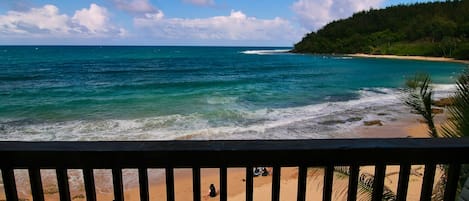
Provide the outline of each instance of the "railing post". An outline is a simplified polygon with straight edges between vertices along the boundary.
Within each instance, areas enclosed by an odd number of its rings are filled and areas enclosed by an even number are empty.
[[[147,168],[140,168],[138,169],[139,181],[140,201],[149,201],[149,190],[148,177],[148,173]]]
[[[223,166],[223,167],[220,168],[220,201],[226,201],[227,199],[227,168]]]
[[[373,182],[373,189],[372,200],[375,201],[382,201],[383,194],[384,188],[384,182],[386,169],[386,165],[382,163],[378,163],[375,167],[375,172]]]
[[[306,193],[307,174],[307,167],[303,165],[300,165],[298,171],[298,181],[297,200],[300,201],[305,201]]]
[[[281,171],[281,167],[277,165],[275,165],[273,166],[272,181],[272,201],[279,201],[280,197],[280,181]]]
[[[95,186],[93,169],[89,168],[86,168],[84,169],[83,170],[84,183],[85,187],[86,199],[88,201],[96,201],[96,193]]]
[[[175,200],[174,185],[174,169],[171,167],[167,167],[166,170],[166,191],[167,201],[173,201]]]
[[[455,200],[456,192],[458,185],[461,168],[461,164],[457,163],[453,163],[449,165],[449,167],[446,184],[444,196],[444,201],[453,201]]]
[[[246,169],[246,201],[253,201],[253,166],[247,166]]]
[[[58,168],[57,170],[56,168],[56,173],[58,185],[60,200],[61,201],[69,201],[71,200],[70,195],[69,185],[68,178],[67,169],[62,168]]]
[[[407,199],[407,195],[409,179],[410,175],[411,165],[407,163],[405,163],[400,165],[399,176],[397,191],[397,195],[396,200],[399,201],[406,201]]]
[[[420,201],[426,201],[431,200],[432,193],[434,180],[436,168],[436,165],[432,163],[428,164],[425,164],[425,167],[423,180],[421,192]]]
[[[196,201],[200,201],[201,199],[201,186],[200,179],[201,181],[200,174],[200,167],[193,167],[192,169],[192,173],[193,179],[192,177],[193,185],[193,200]]]
[[[359,168],[360,168],[358,164],[354,164],[349,167],[349,173],[350,171],[348,190],[347,201],[356,201],[357,197],[358,180],[359,176]]]
[[[120,168],[113,168],[112,171],[113,180],[114,194],[114,201],[124,201],[123,186],[122,169]]]
[[[333,178],[334,171],[334,167],[333,165],[329,165],[325,167],[324,174],[324,178],[323,197],[323,201],[331,201],[332,197]]]
[[[9,201],[18,201],[18,197],[17,192],[15,178],[14,174],[14,170],[10,168],[3,168],[1,169],[2,173],[2,176],[4,187],[6,199]]]
[[[39,168],[31,168],[27,171],[29,171],[29,175],[30,179],[31,189],[33,200],[34,201],[44,201],[44,196],[40,170]]]

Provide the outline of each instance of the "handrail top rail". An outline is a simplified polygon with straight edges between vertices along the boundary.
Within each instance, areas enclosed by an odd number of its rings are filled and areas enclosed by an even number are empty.
[[[408,138],[376,139],[335,139],[291,140],[259,140],[169,141],[109,141],[87,142],[20,142],[16,141],[8,142],[4,141],[0,142],[0,167],[25,168],[31,167],[52,168],[56,167],[69,168],[112,168],[116,167],[127,168],[150,167],[158,168],[168,167],[244,167],[254,164],[269,166],[277,165],[282,166],[297,166],[301,164],[310,166],[358,164],[362,165],[383,163],[388,164],[418,164],[469,163],[469,150],[469,138],[432,138],[412,139]]]
[[[183,151],[289,151],[301,151],[314,150],[319,151],[324,150],[349,150],[347,149],[362,150],[371,149],[376,150],[423,149],[469,149],[469,138],[351,138],[349,139],[315,139],[281,140],[187,140],[165,141],[0,141],[0,152],[33,151],[41,151],[52,152],[56,151],[87,152],[106,152],[110,151],[115,152],[168,151],[172,152]]]

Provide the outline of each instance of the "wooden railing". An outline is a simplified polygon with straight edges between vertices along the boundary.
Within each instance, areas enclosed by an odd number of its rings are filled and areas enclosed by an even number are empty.
[[[123,191],[122,168],[137,168],[139,175],[140,200],[149,201],[148,168],[164,168],[166,175],[166,196],[168,201],[174,200],[174,168],[193,168],[193,201],[201,201],[200,188],[200,168],[220,168],[220,201],[227,201],[227,167],[246,167],[246,201],[253,201],[253,167],[258,166],[273,167],[272,182],[272,200],[277,201],[280,195],[280,171],[282,167],[299,167],[297,200],[305,201],[307,167],[324,167],[323,200],[331,200],[334,166],[349,166],[348,201],[356,200],[360,166],[375,165],[372,200],[379,201],[383,200],[383,190],[386,165],[400,165],[396,200],[406,200],[411,165],[420,164],[425,166],[420,200],[430,200],[432,191],[437,164],[446,164],[448,168],[444,200],[454,201],[461,165],[469,163],[469,138],[451,139],[336,139],[314,140],[260,140],[238,141],[144,141],[122,142],[0,142],[0,166],[7,200],[18,200],[17,190],[14,173],[14,169],[28,169],[33,200],[40,201],[44,200],[40,169],[56,169],[60,201],[71,201],[67,169],[82,169],[87,201],[96,201],[96,196],[93,169],[112,169],[114,200],[124,200]]]

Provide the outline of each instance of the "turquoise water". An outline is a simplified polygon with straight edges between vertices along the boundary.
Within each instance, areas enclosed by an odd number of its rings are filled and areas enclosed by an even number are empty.
[[[442,91],[448,90],[456,75],[464,69],[464,64],[434,62],[356,58],[325,55],[300,55],[281,52],[289,48],[212,47],[113,47],[21,46],[0,47],[0,138],[4,140],[128,140],[189,139],[314,138],[332,137],[332,133],[357,125],[376,114],[385,111],[389,114],[387,119],[391,120],[405,110],[399,103],[399,90],[405,79],[417,72],[429,72]]]

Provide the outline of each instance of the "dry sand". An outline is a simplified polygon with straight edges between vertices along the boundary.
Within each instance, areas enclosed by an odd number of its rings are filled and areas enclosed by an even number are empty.
[[[428,137],[426,125],[418,121],[418,116],[412,116],[401,121],[385,124],[382,126],[361,127],[356,131],[362,133],[361,137],[406,138],[406,137],[421,138]],[[228,168],[228,200],[233,201],[245,201],[245,169],[241,168]],[[286,201],[291,200],[296,200],[297,193],[298,171],[297,167],[287,167],[281,169],[281,185],[280,200]],[[306,200],[322,200],[323,173],[323,168],[308,168],[307,189]],[[186,170],[179,175],[176,173],[176,200],[183,201],[192,200],[192,183],[190,170]],[[254,201],[264,201],[271,200],[272,178],[270,175],[265,177],[254,177]],[[424,166],[420,165],[413,165],[410,178],[407,200],[419,200]],[[219,187],[219,171],[214,169],[203,171],[201,183],[203,196],[202,200],[218,201],[220,197],[210,198],[207,196],[208,190],[208,186],[212,183]],[[346,200],[348,182],[348,178],[336,172],[334,176],[333,187],[333,200]],[[399,166],[387,166],[385,185],[394,193],[397,189]],[[151,198],[165,199],[164,195],[165,191],[164,183],[152,184]],[[138,200],[138,188],[132,188],[126,192],[126,200]],[[375,170],[373,166],[361,167],[361,173],[373,174]],[[438,115],[435,121],[440,122],[444,120],[444,115]],[[365,194],[359,195],[359,200],[368,200]],[[106,200],[112,200],[112,195],[109,194]],[[440,177],[442,172],[438,172],[436,178]],[[380,132],[380,136],[375,135]]]
[[[461,63],[469,64],[469,61],[465,60],[459,60],[451,58],[441,57],[436,57],[416,56],[407,56],[387,55],[378,55],[366,54],[359,53],[355,54],[349,54],[346,56],[356,57],[371,58],[375,58],[394,59],[413,60],[430,61],[450,62],[454,62]]]

